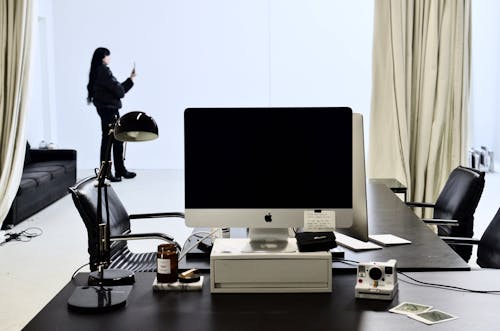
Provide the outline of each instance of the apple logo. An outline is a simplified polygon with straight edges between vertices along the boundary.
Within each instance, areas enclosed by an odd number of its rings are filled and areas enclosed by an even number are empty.
[[[267,213],[264,218],[266,220],[264,221],[268,223],[272,222],[272,217],[271,213]]]

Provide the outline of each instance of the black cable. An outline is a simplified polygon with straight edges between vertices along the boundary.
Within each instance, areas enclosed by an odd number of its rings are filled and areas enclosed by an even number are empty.
[[[186,256],[188,252],[195,248],[199,243],[213,235],[220,229],[217,228],[211,232],[205,231],[199,231],[205,233],[209,233],[205,236],[204,236],[197,242],[193,245],[188,248],[183,252],[179,256],[178,260],[179,262]],[[197,232],[192,234],[186,239],[185,244],[187,243],[190,237],[194,236],[199,237],[196,235],[200,232]]]
[[[338,262],[345,263],[350,265],[355,264],[359,264],[360,262],[358,261],[345,259],[343,258],[332,258],[333,263],[334,262]]]
[[[76,270],[71,277],[71,279],[74,279],[75,275],[83,268],[86,266],[87,266],[91,263],[87,263],[83,265],[76,269]]]
[[[432,283],[421,281],[410,276],[402,272],[398,271],[398,273],[406,277],[415,282],[417,284],[406,281],[407,283],[419,286],[433,287],[445,289],[462,292],[467,292],[485,294],[500,294],[500,290],[477,290],[464,288],[456,286],[448,285],[444,284]],[[401,281],[405,281],[401,279]]]
[[[43,234],[43,230],[41,228],[37,227],[29,227],[19,232],[9,232],[5,233],[5,237],[6,237],[4,241],[0,243],[0,247],[8,242],[15,240],[15,241],[28,242],[32,239],[32,238],[40,236]],[[35,232],[32,231],[35,230]]]

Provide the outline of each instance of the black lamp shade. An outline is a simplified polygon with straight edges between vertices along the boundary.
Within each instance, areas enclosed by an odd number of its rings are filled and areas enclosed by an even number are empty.
[[[117,122],[114,129],[114,135],[117,140],[124,141],[146,141],[156,139],[158,136],[158,128],[156,123],[152,117],[143,112],[137,111],[132,111],[120,117]]]

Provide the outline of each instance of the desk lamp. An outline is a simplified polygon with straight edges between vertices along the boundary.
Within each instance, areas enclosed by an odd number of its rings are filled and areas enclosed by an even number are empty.
[[[110,311],[125,306],[128,295],[134,282],[134,273],[128,270],[114,269],[108,269],[110,262],[110,240],[109,209],[106,203],[106,222],[103,221],[102,208],[102,189],[107,197],[107,185],[105,181],[106,175],[110,169],[110,155],[113,138],[122,141],[146,141],[156,139],[158,135],[158,128],[154,119],[143,112],[132,111],[119,118],[114,126],[110,126],[106,150],[105,159],[102,163],[97,178],[97,223],[99,227],[99,257],[98,270],[89,274],[89,286],[78,286],[68,301],[68,307],[73,310],[84,311]],[[109,285],[122,285],[111,287]]]

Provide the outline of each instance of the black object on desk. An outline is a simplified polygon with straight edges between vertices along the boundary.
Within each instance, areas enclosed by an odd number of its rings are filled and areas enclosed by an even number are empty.
[[[328,251],[333,248],[337,246],[335,239],[335,233],[331,232],[297,232],[296,237],[297,245],[300,252],[326,251]]]
[[[129,285],[124,286],[80,286],[76,287],[72,295],[68,300],[68,308],[74,311],[84,313],[92,313],[107,312],[125,307],[127,299],[133,286]]]
[[[211,237],[206,238],[200,241],[204,236],[196,233],[202,231],[208,231],[204,228],[197,228],[193,230],[192,236],[188,239],[184,245],[184,248],[191,247],[197,243],[197,245],[188,252],[187,251],[186,258],[189,259],[197,259],[195,258],[202,259],[209,259],[211,251],[213,246],[213,242]]]

